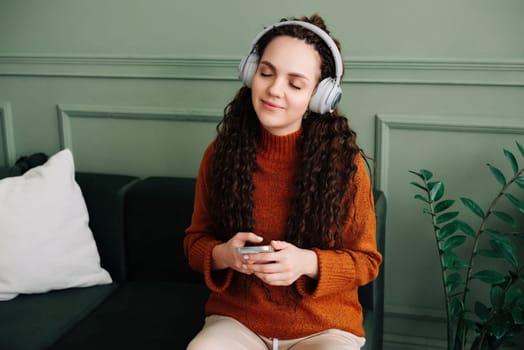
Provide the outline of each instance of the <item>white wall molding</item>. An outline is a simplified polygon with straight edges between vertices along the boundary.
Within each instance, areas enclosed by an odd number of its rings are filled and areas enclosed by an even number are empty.
[[[389,114],[377,114],[375,118],[375,147],[377,168],[376,171],[376,186],[383,191],[388,197],[388,181],[387,172],[389,168],[389,161],[390,133],[392,129],[415,130],[431,130],[448,131],[471,132],[481,132],[499,134],[524,134],[524,116],[510,118],[500,118],[494,117],[489,119],[484,116],[436,115],[411,115]]]
[[[237,68],[240,58],[143,56],[139,57],[123,56],[89,56],[16,54],[0,53],[0,76],[37,76],[134,78],[237,81]],[[511,86],[524,86],[524,61],[484,61],[449,59],[408,59],[360,58],[356,57],[345,61],[346,71],[343,83],[400,84],[463,85]]]
[[[12,166],[15,164],[16,156],[14,133],[13,118],[10,103],[8,102],[0,102],[0,125],[2,126],[2,130],[1,139],[4,152],[4,158],[6,162],[5,166]]]
[[[118,119],[160,120],[174,121],[207,122],[216,123],[221,120],[223,114],[222,110],[200,109],[198,110],[158,108],[150,107],[129,107],[109,106],[79,105],[59,104],[57,107],[60,142],[61,148],[68,148],[73,149],[73,139],[71,127],[71,118],[95,118]]]

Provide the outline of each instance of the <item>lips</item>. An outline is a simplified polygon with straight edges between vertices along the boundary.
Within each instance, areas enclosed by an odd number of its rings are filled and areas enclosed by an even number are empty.
[[[262,100],[262,105],[263,103],[264,107],[271,110],[281,109],[284,108],[280,106],[271,102],[266,100]]]

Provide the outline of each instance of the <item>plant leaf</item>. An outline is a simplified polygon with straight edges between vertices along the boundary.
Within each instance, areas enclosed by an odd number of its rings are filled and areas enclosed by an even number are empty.
[[[490,301],[495,310],[499,310],[503,308],[504,302],[505,293],[503,288],[499,286],[493,286],[490,291]]]
[[[505,280],[504,276],[498,272],[494,270],[482,270],[472,275],[471,279],[477,279],[490,284],[496,284],[503,283]]]
[[[516,247],[515,243],[509,240],[502,240],[494,239],[489,241],[494,251],[498,253],[498,258],[502,258],[509,262],[512,266],[518,269],[518,258],[516,252]]]
[[[463,260],[462,260],[452,251],[447,251],[442,253],[442,263],[445,269],[455,270],[459,270],[466,265]]]
[[[424,169],[420,169],[419,172],[413,171],[414,170],[409,170],[409,172],[417,176],[422,179],[422,180],[427,181],[431,179],[433,175],[431,171]]]
[[[423,191],[427,191],[427,189],[422,185],[418,183],[414,182],[410,182],[410,184],[423,190]]]
[[[503,188],[507,183],[506,180],[503,174],[499,169],[495,167],[490,164],[487,164],[492,173],[495,177],[496,179]]]
[[[476,301],[474,307],[474,312],[482,321],[486,321],[488,319],[489,313],[489,308],[484,304],[482,302]]]
[[[440,229],[437,234],[437,240],[441,241],[445,239],[456,232],[458,229],[458,225],[457,227],[456,221],[451,221],[453,222],[448,223],[441,228]]]
[[[508,160],[512,168],[514,174],[515,176],[518,172],[518,164],[516,159],[512,152],[511,152],[508,150],[504,149],[504,154],[505,156]]]
[[[412,170],[409,170],[409,172],[417,176],[423,180],[424,180],[424,176],[420,173]]]
[[[512,309],[512,315],[514,323],[518,325],[524,325],[524,302],[523,304],[519,304],[519,305]]]
[[[522,189],[524,189],[524,176],[520,176],[515,179],[515,183]]]
[[[524,203],[510,193],[504,193],[505,197],[509,199],[509,201],[513,204],[523,213],[524,213]]]
[[[503,338],[511,329],[513,325],[513,322],[507,319],[504,315],[498,314],[496,314],[494,318],[491,321],[491,330],[496,339],[499,340]],[[492,347],[495,348],[499,348],[496,346]]]
[[[441,215],[436,218],[436,224],[440,224],[451,220],[455,218],[459,215],[459,212],[455,211],[456,212],[451,212],[445,213]]]
[[[524,296],[522,295],[518,295],[516,299],[512,300],[508,300],[509,308],[510,308],[514,323],[518,325],[524,325]],[[522,294],[522,289],[518,288],[514,288],[516,289],[516,294]],[[513,299],[513,295],[509,298]],[[520,291],[521,293],[517,292]]]
[[[461,220],[455,220],[456,223],[459,230],[463,232],[469,236],[473,237],[473,238],[477,237],[477,234],[469,224]]]
[[[463,281],[463,278],[461,274],[457,272],[453,272],[455,273],[452,273],[447,276],[447,280],[448,282],[452,282],[454,283],[459,281]]]
[[[463,303],[459,299],[455,297],[450,300],[449,307],[450,318],[455,318],[459,315],[461,314],[464,309]]]
[[[444,185],[442,181],[438,181],[438,182],[428,184],[428,188],[430,188],[430,197],[431,201],[435,202],[440,200],[442,197],[444,193]]]
[[[457,257],[455,253],[451,251],[447,251],[449,252],[444,252],[442,255],[442,264],[445,270],[446,269],[452,269],[456,260],[457,260]]]
[[[495,239],[502,240],[509,240],[506,236],[496,229],[494,228],[489,228],[489,227],[485,229],[485,232],[491,237]]]
[[[507,291],[504,298],[504,309],[509,310],[510,310],[514,307],[518,306],[520,303],[524,303],[524,291],[521,289],[517,287],[511,286]]]
[[[514,218],[510,215],[504,212],[498,211],[492,211],[493,214],[506,223],[510,225],[515,228],[519,227],[518,226],[518,225]]]
[[[463,221],[459,220],[455,220],[459,230],[471,237],[476,238],[476,233],[470,225]]]
[[[473,212],[473,213],[481,218],[484,218],[485,215],[482,209],[474,201],[470,199],[465,197],[461,197],[460,199],[465,206]]]
[[[438,202],[435,207],[434,211],[437,213],[444,211],[449,208],[454,204],[455,200],[444,200],[439,202]]]
[[[523,158],[524,156],[524,148],[520,143],[516,141],[517,148],[518,148],[522,156]]]
[[[430,171],[426,169],[422,169],[421,168],[420,173],[425,181],[429,181],[433,176],[433,173]]]
[[[414,197],[414,198],[422,201],[428,204],[429,204],[429,201],[423,196],[419,194],[416,194]]]
[[[442,247],[443,251],[447,251],[451,249],[455,248],[461,245],[465,242],[466,238],[466,236],[462,235],[457,235],[450,238],[445,241]]]
[[[466,284],[461,274],[457,272],[456,272],[447,276],[446,281],[446,286],[448,293],[450,293],[459,286],[461,285],[465,285]]]

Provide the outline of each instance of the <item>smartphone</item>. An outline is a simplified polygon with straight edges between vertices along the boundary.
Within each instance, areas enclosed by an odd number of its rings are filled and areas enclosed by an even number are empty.
[[[266,252],[272,252],[275,250],[269,245],[264,245],[262,246],[249,246],[239,247],[237,248],[237,252],[241,254],[248,254]]]

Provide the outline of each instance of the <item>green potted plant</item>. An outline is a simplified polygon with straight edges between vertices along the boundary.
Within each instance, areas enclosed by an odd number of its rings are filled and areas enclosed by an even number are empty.
[[[473,224],[461,219],[465,214],[454,208],[456,200],[445,197],[445,187],[443,182],[434,180],[432,172],[425,169],[410,172],[418,177],[418,182],[410,183],[423,193],[413,196],[424,204],[423,213],[427,215],[431,221],[440,259],[447,323],[447,346],[448,350],[471,349],[497,349],[511,342],[524,328],[524,262],[519,262],[518,255],[519,250],[524,244],[524,232],[518,221],[524,217],[524,167],[519,165],[516,156],[511,151],[504,149],[504,156],[510,165],[512,172],[508,180],[502,171],[491,164],[486,164],[496,180],[500,185],[500,189],[485,211],[471,198],[461,197],[460,201],[479,223]],[[484,299],[471,300],[478,296],[479,289],[489,294]],[[524,159],[524,148],[520,143],[515,142],[520,155]],[[488,304],[482,300],[489,300]],[[487,261],[489,267],[485,268]]]

